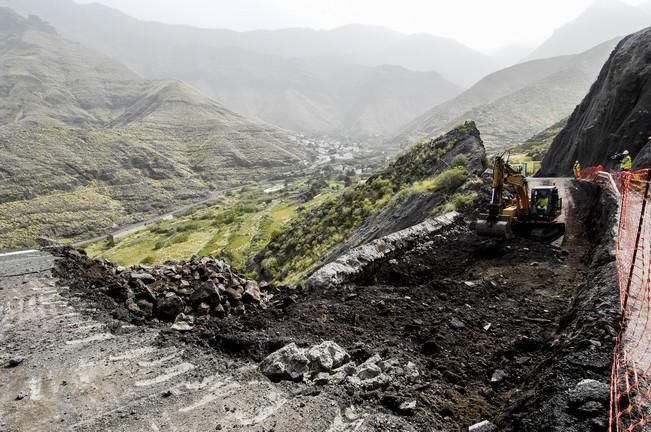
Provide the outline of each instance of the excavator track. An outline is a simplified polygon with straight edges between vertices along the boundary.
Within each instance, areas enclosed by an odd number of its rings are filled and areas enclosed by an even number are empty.
[[[544,243],[550,243],[562,237],[565,233],[565,223],[555,222],[557,223],[515,223],[512,227],[513,233],[517,236],[527,238]]]

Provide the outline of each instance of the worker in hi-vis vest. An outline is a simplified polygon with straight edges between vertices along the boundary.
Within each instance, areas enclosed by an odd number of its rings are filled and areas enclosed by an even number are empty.
[[[620,170],[623,171],[630,171],[632,167],[633,162],[628,150],[626,150],[622,153],[623,157],[620,163]]]
[[[573,168],[575,178],[580,178],[581,172],[581,165],[579,161],[577,160],[574,165]]]

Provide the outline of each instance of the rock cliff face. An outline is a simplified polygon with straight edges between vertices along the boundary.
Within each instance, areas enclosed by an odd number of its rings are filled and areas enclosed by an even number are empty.
[[[641,155],[635,162],[637,167],[645,163],[643,148],[651,134],[651,27],[623,38],[603,68],[596,82],[592,87],[588,95],[576,109],[570,118],[568,124],[555,139],[543,162],[542,176],[569,175],[574,161],[579,160],[585,167],[600,164],[612,167],[613,162],[609,161],[609,156],[614,153],[628,149],[634,156]]]
[[[348,236],[346,240],[332,249],[324,262],[329,262],[352,248],[423,223],[432,214],[432,210],[443,203],[452,191],[446,190],[430,190],[417,193],[407,194],[404,198],[390,203],[378,212],[370,216],[367,220]],[[421,163],[425,169],[431,170],[431,175],[437,175],[449,168],[460,155],[466,159],[465,167],[468,173],[474,176],[480,176],[488,166],[485,149],[479,131],[474,122],[466,122],[465,124],[450,131],[444,136],[432,140],[427,144],[433,148],[449,143],[453,143],[447,152],[434,164]],[[421,162],[416,152],[406,152],[396,163],[394,168],[400,171],[400,167],[419,166]]]

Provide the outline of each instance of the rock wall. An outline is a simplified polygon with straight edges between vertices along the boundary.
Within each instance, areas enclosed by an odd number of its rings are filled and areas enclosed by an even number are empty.
[[[556,138],[543,161],[541,176],[551,176],[570,175],[574,161],[579,160],[584,167],[602,164],[612,168],[616,164],[608,159],[611,154],[628,149],[635,158],[646,143],[651,133],[651,27],[628,36],[619,43],[604,66],[588,95],[576,109],[570,118],[567,125]],[[637,161],[639,167],[642,161]]]

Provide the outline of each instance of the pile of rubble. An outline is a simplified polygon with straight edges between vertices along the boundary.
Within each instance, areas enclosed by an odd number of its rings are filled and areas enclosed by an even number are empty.
[[[196,320],[201,319],[222,318],[230,314],[241,315],[249,308],[254,308],[264,304],[269,300],[268,286],[246,278],[226,263],[211,257],[193,257],[187,261],[169,261],[161,265],[139,265],[129,268],[118,266],[104,259],[90,259],[84,252],[69,248],[59,248],[52,251],[60,259],[56,268],[63,280],[72,281],[73,287],[92,292],[101,292],[122,304],[135,319],[154,319],[174,323],[172,328],[182,331],[191,329]]]
[[[260,363],[260,371],[273,381],[289,380],[294,381],[301,381],[313,385],[340,385],[349,386],[355,389],[370,391],[390,386],[394,388],[400,388],[403,384],[419,382],[421,374],[417,366],[412,361],[402,366],[397,359],[383,360],[378,353],[357,364],[345,350],[332,341],[325,341],[307,348],[299,348],[295,343],[291,343],[271,354]],[[382,401],[395,411],[405,414],[413,414],[416,408],[416,401],[404,401],[396,399]]]

